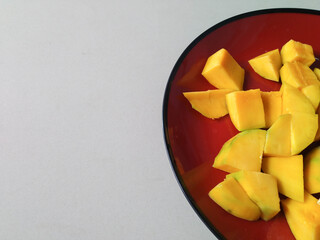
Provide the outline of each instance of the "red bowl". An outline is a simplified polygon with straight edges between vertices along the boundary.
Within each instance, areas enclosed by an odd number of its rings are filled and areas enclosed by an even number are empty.
[[[257,240],[270,239],[275,240],[294,239],[282,211],[268,223],[262,220],[251,222],[233,216],[223,210],[208,197],[208,192],[216,185],[224,179],[226,173],[211,167],[215,157],[224,143],[238,132],[232,124],[228,115],[218,120],[212,120],[204,117],[193,109],[182,93],[186,91],[196,91],[214,89],[201,74],[203,68],[207,58],[221,48],[225,48],[245,70],[245,77],[244,90],[258,88],[264,91],[277,90],[281,87],[279,83],[266,80],[257,75],[248,64],[248,60],[263,53],[277,48],[280,50],[283,45],[291,39],[312,45],[314,49],[315,57],[320,56],[320,32],[318,28],[320,21],[320,11],[301,9],[269,9],[246,13],[228,19],[210,28],[194,40],[186,49],[179,58],[172,71],[166,88],[163,105],[163,121],[165,141],[172,166],[182,190],[193,208],[202,220],[215,235],[218,239]]]

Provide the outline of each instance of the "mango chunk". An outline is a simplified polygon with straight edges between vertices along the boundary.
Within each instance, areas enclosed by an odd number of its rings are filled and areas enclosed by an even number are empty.
[[[277,182],[276,178],[271,175],[259,172],[247,171],[242,170],[228,175],[227,174],[226,179],[232,177],[237,180],[248,195],[251,200],[260,208],[261,214],[261,218],[266,221],[267,221],[274,217],[280,210],[280,199],[278,193]]]
[[[290,199],[281,200],[281,204],[283,208],[286,219],[293,234],[296,240],[316,240],[320,239],[320,205],[317,204],[317,199],[307,192],[304,192],[304,202],[301,202]]]
[[[213,167],[227,172],[235,172],[240,170],[259,171],[261,170],[261,163],[265,141],[266,135],[266,131],[259,129],[254,129],[241,132],[236,135],[232,138],[227,141],[222,147],[219,153],[216,157],[214,162]]]
[[[300,43],[302,42],[295,41],[291,39],[290,41],[289,41],[282,47],[281,52],[282,63],[284,64],[288,62],[292,62],[297,61],[309,66],[315,61],[315,59],[312,46],[311,45]]]
[[[280,90],[282,93],[282,112],[283,114],[288,113],[302,112],[311,113],[315,113],[315,110],[312,104],[308,98],[301,92],[296,88],[295,88],[288,84],[284,83],[283,83]]]
[[[316,141],[320,140],[320,117],[318,117],[318,129],[316,133],[316,135],[314,141]],[[317,110],[316,114],[319,116],[320,112],[320,106]]]
[[[313,106],[315,110],[318,108],[320,100],[320,85],[316,84],[318,85],[312,84],[314,85],[309,85],[301,88],[301,92],[307,97]]]
[[[291,156],[291,123],[292,115],[290,114],[286,114],[279,116],[277,120],[275,122],[267,131],[266,136],[266,140],[264,150],[264,155],[267,156]]]
[[[270,51],[256,57],[248,61],[254,71],[262,77],[273,81],[279,82],[279,71],[282,65],[281,57],[278,49],[277,49]]]
[[[261,96],[264,108],[265,120],[265,127],[268,128],[271,126],[282,113],[282,96],[281,92],[277,91],[265,92],[261,91]]]
[[[254,221],[259,219],[261,213],[259,208],[249,197],[238,182],[234,178],[230,178],[223,181],[214,187],[209,193],[209,197],[221,207],[228,212],[234,216],[250,221]]]
[[[235,127],[240,131],[257,128],[263,128],[266,126],[265,121],[265,116],[263,104],[260,91],[259,89],[252,89],[254,90],[241,91],[237,91],[230,93],[226,95],[226,100],[227,106],[231,120]]]
[[[218,90],[199,91],[193,92],[184,92],[183,94],[188,100],[193,108],[204,116],[208,118],[215,119],[222,117],[228,114],[228,110],[226,104],[226,94],[227,94],[233,91],[234,90],[220,89]]]
[[[243,86],[245,71],[236,61],[230,54],[226,49],[222,48],[208,58],[203,70],[202,74],[208,81],[211,84],[217,88],[224,89],[242,90]]]
[[[291,127],[291,155],[299,154],[302,151],[314,141],[318,128],[318,115],[316,114],[304,113],[294,113],[296,114],[292,114]]]
[[[314,68],[313,72],[314,72],[318,79],[319,81],[320,79],[320,69],[318,68]]]
[[[310,151],[306,156],[304,160],[304,176],[305,188],[310,194],[319,193],[320,191],[320,146],[318,146]]]
[[[286,83],[296,88],[300,88],[306,86],[314,84],[318,84],[319,85],[320,83],[315,74],[308,66],[303,64],[299,62],[287,62],[281,67],[280,71],[280,75],[282,83]]]
[[[288,197],[297,201],[304,202],[304,189],[303,166],[303,159],[302,155],[297,155],[289,157],[267,157],[263,158],[262,163],[262,169],[264,173],[272,174],[277,180],[279,192]]]

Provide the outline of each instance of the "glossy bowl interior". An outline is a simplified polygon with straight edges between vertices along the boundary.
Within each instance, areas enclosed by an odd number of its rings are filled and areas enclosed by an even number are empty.
[[[212,232],[220,239],[233,239],[242,240],[257,239],[261,240],[266,239],[278,240],[282,239],[294,239],[282,212],[268,222],[262,220],[251,222],[234,217],[223,210],[208,197],[208,193],[213,187],[224,179],[226,173],[222,171],[212,168],[213,161],[225,141],[238,133],[232,124],[228,115],[218,120],[207,119],[191,108],[189,103],[181,93],[188,91],[196,91],[214,89],[202,76],[201,72],[208,57],[221,48],[226,48],[236,60],[245,70],[245,77],[244,90],[258,88],[264,91],[277,90],[281,87],[279,83],[266,80],[258,76],[250,67],[248,60],[263,53],[277,48],[280,49],[288,41],[292,39],[312,45],[316,57],[320,57],[320,32],[318,28],[320,21],[320,11],[300,9],[271,9],[247,13],[230,18],[210,28],[193,41],[181,55],[173,69],[168,82],[163,103],[163,119],[165,139],[169,155],[174,171],[186,197],[199,216]]]

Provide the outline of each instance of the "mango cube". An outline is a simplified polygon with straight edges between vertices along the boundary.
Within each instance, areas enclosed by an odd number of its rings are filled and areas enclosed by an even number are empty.
[[[219,153],[216,157],[214,162],[213,167],[227,172],[235,172],[240,170],[259,171],[261,170],[261,163],[265,141],[266,135],[266,131],[259,129],[254,129],[241,132],[236,135],[232,138],[227,141],[222,147]]]
[[[267,221],[274,217],[280,210],[280,199],[278,193],[277,182],[276,178],[271,175],[260,172],[246,171],[242,171],[244,170],[229,174],[225,177],[227,178],[232,177],[236,179],[240,184],[248,195],[251,200],[260,208],[261,214],[261,218],[266,221]]]
[[[261,213],[259,207],[252,201],[244,190],[238,182],[233,178],[228,178],[223,181],[214,187],[209,193],[209,197],[221,207],[228,212],[233,215],[240,218],[250,221],[254,221],[259,219]]]
[[[310,194],[319,193],[320,191],[320,146],[318,146],[310,151],[306,156],[304,159],[304,176],[305,188]]]
[[[208,58],[204,68],[202,74],[208,81],[211,84],[217,88],[224,89],[242,90],[243,86],[244,78],[245,71],[236,61],[230,54],[226,49],[222,48]]]
[[[303,167],[303,159],[302,155],[297,155],[289,157],[269,157],[263,158],[262,163],[262,169],[264,173],[272,174],[277,180],[279,192],[288,197],[297,201],[304,202],[304,190]]]
[[[236,128],[240,131],[257,128],[263,128],[266,126],[265,119],[265,114],[261,94],[259,89],[252,89],[254,90],[241,91],[237,91],[230,93],[226,95],[226,101],[230,117],[232,122]]]
[[[314,141],[316,141],[320,140],[320,117],[319,117],[318,118],[318,127]],[[317,113],[318,117],[320,113],[320,106],[317,110]]]
[[[320,79],[320,69],[318,68],[314,68],[313,72],[314,72],[318,79],[319,81]]]
[[[265,122],[266,128],[269,128],[276,120],[282,113],[282,96],[281,92],[277,91],[265,92],[261,91],[261,96],[264,108],[265,118]]]
[[[254,71],[262,77],[273,81],[279,82],[279,71],[282,65],[281,57],[278,49],[277,49],[270,51],[256,57],[248,61]]]
[[[219,90],[198,91],[194,92],[184,92],[183,94],[188,100],[193,108],[204,116],[208,118],[215,119],[222,117],[228,114],[228,110],[226,104],[226,94],[227,94],[233,91],[234,90],[221,89],[217,89]]]
[[[292,62],[297,61],[309,66],[315,61],[315,59],[312,46],[311,45],[300,43],[302,42],[295,41],[291,39],[292,40],[289,41],[282,47],[281,52],[281,56],[283,64],[287,63],[288,62]]]
[[[280,75],[282,82],[282,83],[286,83],[296,88],[300,88],[306,86],[314,84],[318,84],[319,85],[320,83],[315,74],[308,66],[303,64],[299,62],[287,62],[281,67],[280,71]]]
[[[285,216],[291,230],[296,240],[316,240],[320,239],[320,207],[317,203],[317,199],[307,192],[304,192],[304,202],[295,201],[289,198],[285,199],[286,200],[281,200],[281,204],[284,211]]]
[[[316,84],[312,84],[314,85],[309,85],[301,88],[300,90],[309,100],[313,106],[315,110],[318,108],[320,100],[320,85]]]

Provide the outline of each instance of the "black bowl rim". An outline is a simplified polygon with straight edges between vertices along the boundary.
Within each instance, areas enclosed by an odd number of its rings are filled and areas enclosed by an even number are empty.
[[[164,138],[167,151],[172,168],[175,174],[175,176],[184,195],[193,209],[197,214],[198,216],[213,234],[219,239],[223,240],[225,238],[210,222],[202,212],[199,208],[186,187],[175,163],[174,157],[170,143],[168,132],[168,127],[167,116],[169,96],[172,82],[182,62],[191,50],[197,44],[205,37],[210,33],[229,23],[245,18],[264,14],[283,13],[299,13],[315,15],[320,15],[320,11],[319,10],[299,8],[272,8],[268,9],[264,9],[252,11],[233,16],[216,24],[205,31],[192,41],[189,45],[183,52],[180,56],[175,64],[173,69],[169,77],[165,90],[163,102],[162,111]]]

